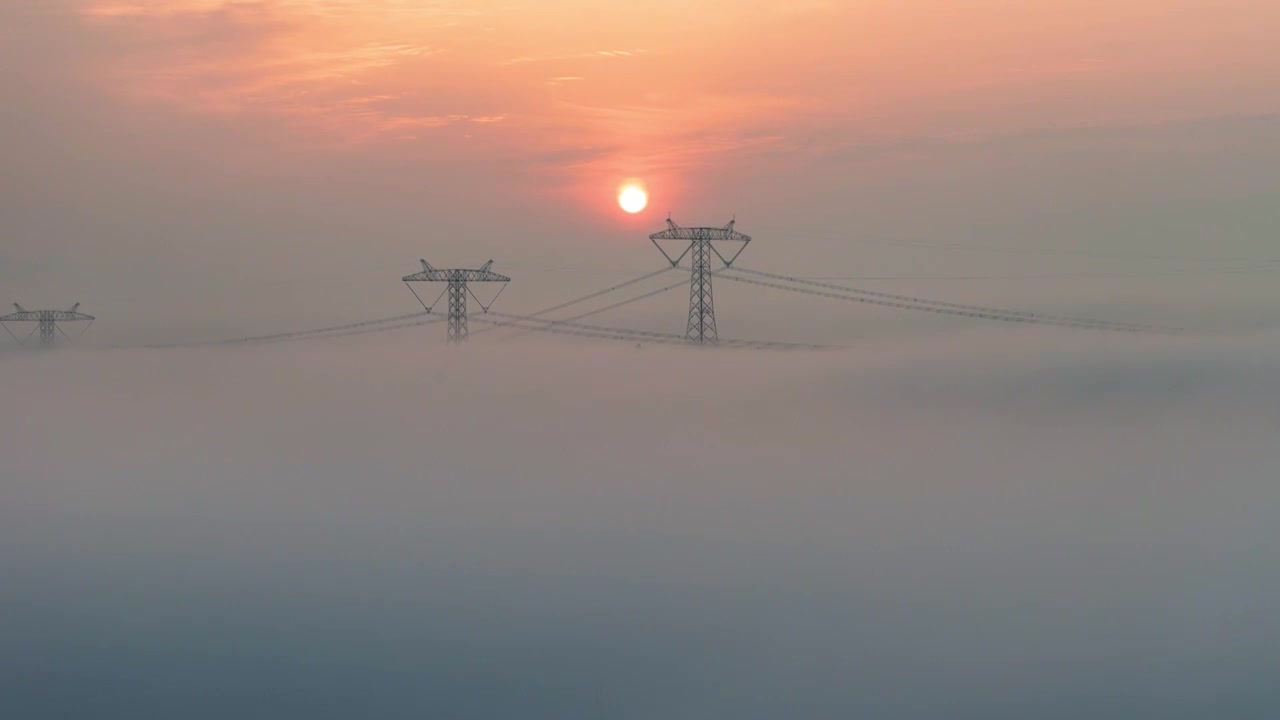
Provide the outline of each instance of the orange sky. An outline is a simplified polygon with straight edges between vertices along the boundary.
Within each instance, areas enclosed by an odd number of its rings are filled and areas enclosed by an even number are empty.
[[[677,184],[682,169],[760,153],[813,154],[902,139],[979,137],[1085,125],[1126,125],[1201,117],[1280,111],[1273,38],[1280,35],[1280,5],[1239,0],[1058,0],[984,0],[959,4],[934,0],[895,0],[763,2],[759,0],[657,0],[622,3],[566,0],[84,0],[75,8],[88,28],[114,49],[108,62],[92,71],[110,91],[135,103],[192,114],[229,117],[280,131],[311,148],[406,145],[457,159],[506,158],[517,164],[536,163],[564,184],[594,187],[637,174],[659,189]]]

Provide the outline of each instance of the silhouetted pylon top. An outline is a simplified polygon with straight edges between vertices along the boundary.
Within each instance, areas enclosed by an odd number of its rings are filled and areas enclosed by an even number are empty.
[[[736,220],[732,220],[723,227],[684,227],[677,225],[670,217],[666,220],[667,229],[649,236],[651,241],[675,268],[695,244],[722,241],[740,242],[741,246],[733,256],[727,259],[712,246],[713,251],[728,268],[752,240],[751,236],[739,232],[734,229]],[[670,240],[685,241],[691,244],[679,256],[674,258],[664,250],[658,241],[672,241]]]
[[[70,310],[28,310],[14,302],[17,312],[0,317],[0,322],[24,322],[55,321],[59,322],[82,321],[94,321],[95,317],[78,312],[81,303],[76,303]]]
[[[678,226],[671,218],[666,219],[667,229],[649,236],[651,240],[713,240],[750,242],[752,237],[734,230],[735,219],[721,227],[686,227]]]
[[[423,259],[420,261],[423,271],[401,278],[427,312],[431,313],[439,297],[431,305],[427,305],[412,287],[410,283],[417,282],[444,282],[449,284],[440,296],[448,295],[448,339],[450,343],[460,343],[468,338],[466,296],[471,295],[486,313],[507,286],[503,284],[493,299],[486,305],[467,287],[470,282],[493,282],[508,283],[512,278],[492,272],[493,259],[476,269],[461,268],[438,269]]]
[[[490,271],[494,261],[490,260],[478,269],[467,269],[463,268],[451,269],[438,269],[429,264],[426,259],[419,260],[424,271],[402,277],[403,282],[510,282],[511,278]]]

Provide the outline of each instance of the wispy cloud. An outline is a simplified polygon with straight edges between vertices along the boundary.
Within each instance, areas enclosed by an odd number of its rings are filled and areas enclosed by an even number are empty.
[[[335,0],[280,0],[245,3],[222,0],[182,0],[167,2],[113,0],[88,4],[83,10],[84,20],[124,45],[105,78],[113,87],[145,102],[163,102],[189,111],[203,114],[297,116],[336,129],[343,127],[356,136],[404,127],[441,127],[471,117],[465,112],[428,112],[390,107],[405,96],[404,83],[385,80],[444,53],[444,48],[415,40],[423,26],[415,25],[389,34],[381,23],[371,28],[359,24],[374,8]],[[460,11],[454,2],[409,3],[392,0],[378,10],[416,21],[456,19]],[[485,122],[492,122],[493,113],[484,113]]]
[[[534,56],[518,56],[503,61],[501,65],[516,65],[568,60],[576,60],[598,58],[628,58],[643,55],[646,51],[642,49],[636,50],[601,50],[561,54]]]
[[[739,0],[659,0],[597,12],[591,0],[63,0],[73,4],[106,52],[101,66],[89,68],[111,92],[137,101],[276,127],[321,131],[341,140],[401,137],[408,127],[424,136],[456,125],[484,134],[488,151],[547,167],[541,159],[583,148],[621,148],[613,158],[596,157],[597,167],[710,163],[726,155],[791,149],[812,156],[874,142],[943,136],[983,137],[1068,124],[1192,116],[1204,108],[1274,112],[1276,99],[1262,74],[1236,70],[1267,65],[1275,53],[1249,38],[1269,36],[1265,20],[1228,22],[1243,40],[1229,45],[1206,37],[1208,10],[1152,15],[1129,0],[1119,9],[1029,10],[1014,0],[995,0],[976,9],[947,8],[922,0],[899,3],[847,3],[813,0],[782,4]],[[1117,51],[1117,39],[1141,35],[1146,52]],[[1228,71],[1252,84],[1229,93],[1219,81]]]
[[[951,88],[958,90],[967,90],[1044,81],[1048,79],[1088,75],[1104,71],[1106,65],[1097,58],[1082,58],[1077,60],[1049,63],[1044,63],[1005,67],[994,71],[983,77],[957,82]]]

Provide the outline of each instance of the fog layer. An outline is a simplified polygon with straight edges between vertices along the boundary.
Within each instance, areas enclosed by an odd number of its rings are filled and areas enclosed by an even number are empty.
[[[19,718],[500,718],[876,717],[881,718],[1272,717],[1277,704],[1280,511],[1279,345],[1274,337],[1213,341],[1098,337],[1056,330],[957,329],[876,349],[807,354],[688,350],[581,343],[483,343],[446,351],[433,328],[403,334],[215,350],[122,350],[3,355],[5,412],[0,424],[0,716]]]

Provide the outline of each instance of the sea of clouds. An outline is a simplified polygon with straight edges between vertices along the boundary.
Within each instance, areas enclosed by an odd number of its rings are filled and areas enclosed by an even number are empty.
[[[886,718],[1271,717],[1280,700],[1273,673],[1280,656],[1280,565],[1274,557],[1280,538],[1280,339],[1273,334],[1216,338],[1104,336],[1049,329],[972,327],[830,352],[752,352],[533,339],[442,348],[434,331],[244,347],[5,353],[0,464],[0,716],[19,718],[676,718],[879,717]]]

